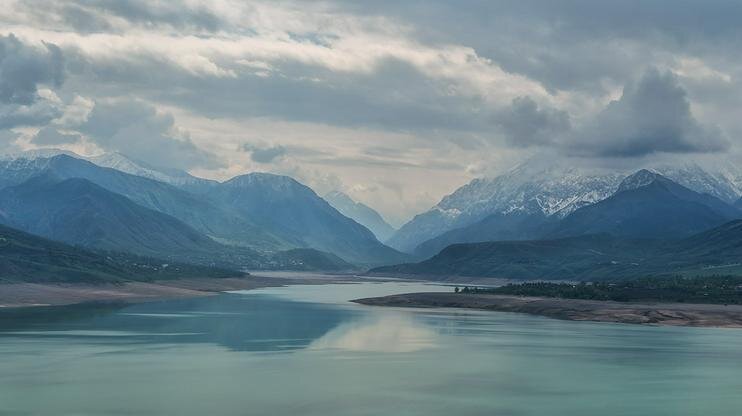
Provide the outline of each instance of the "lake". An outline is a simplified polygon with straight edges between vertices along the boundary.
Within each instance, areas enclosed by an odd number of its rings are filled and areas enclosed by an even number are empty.
[[[418,291],[452,290],[448,287],[396,282],[273,288],[207,297],[123,306],[87,306],[0,313],[0,415],[345,415],[706,415],[735,415],[742,405],[742,330],[640,326],[562,321],[518,314],[457,310],[409,310],[366,307],[346,302],[354,298]]]

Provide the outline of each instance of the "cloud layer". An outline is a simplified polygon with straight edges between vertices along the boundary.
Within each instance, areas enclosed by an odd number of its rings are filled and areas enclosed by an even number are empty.
[[[533,152],[547,151],[560,155],[626,163],[667,155],[737,154],[742,127],[735,110],[742,104],[742,59],[732,52],[742,36],[740,2],[718,1],[593,2],[588,0],[495,2],[414,1],[207,1],[9,0],[0,13],[0,131],[4,148],[62,147],[87,154],[117,150],[152,164],[178,168],[219,179],[257,169],[294,175],[323,193],[337,187],[399,222],[437,202],[439,198],[477,175],[496,173]]]
[[[650,70],[635,84],[626,87],[620,99],[613,101],[575,134],[575,139],[569,143],[573,152],[582,155],[608,157],[640,157],[655,153],[701,153],[726,151],[730,146],[718,128],[705,126],[699,123],[692,113],[686,91],[680,86],[676,77],[670,73],[663,74],[656,70]]]

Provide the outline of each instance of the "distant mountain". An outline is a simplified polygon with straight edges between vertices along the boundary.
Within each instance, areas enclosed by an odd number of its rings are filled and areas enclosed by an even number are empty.
[[[155,167],[144,162],[138,161],[118,152],[114,152],[86,158],[89,161],[99,166],[111,168],[126,173],[159,181],[184,189],[197,191],[218,184],[218,182],[193,176],[186,172],[181,170],[158,167]]]
[[[446,232],[439,236],[426,241],[416,247],[414,254],[420,259],[428,258],[438,253],[443,249],[452,244],[497,241],[538,239],[543,235],[545,230],[550,230],[560,218],[549,217],[539,212],[534,213],[514,212],[507,214],[493,214],[473,224]]]
[[[39,159],[47,159],[62,155],[88,161],[102,167],[112,168],[118,171],[166,183],[181,188],[199,189],[210,186],[219,182],[193,176],[182,170],[153,166],[145,162],[139,161],[123,154],[118,152],[106,153],[95,156],[83,156],[70,151],[49,148],[6,154],[0,154],[0,161],[9,162],[21,160],[33,161]]]
[[[388,241],[389,245],[405,252],[428,254],[448,244],[464,241],[483,241],[488,239],[513,238],[531,238],[528,230],[516,230],[512,228],[520,219],[532,216],[536,218],[543,216],[554,222],[563,218],[580,208],[603,200],[614,194],[623,180],[632,172],[619,168],[590,167],[550,160],[541,157],[532,159],[493,179],[476,179],[445,197],[432,209],[417,216],[398,230]],[[742,174],[733,166],[718,166],[716,170],[708,170],[694,164],[658,165],[652,170],[696,192],[708,194],[728,203],[732,203],[742,195]],[[487,223],[480,227],[479,222],[486,219]],[[501,235],[500,230],[509,230]]]
[[[327,239],[326,234],[310,237],[311,232],[301,229],[302,224],[293,223],[299,227],[286,229],[280,224],[283,220],[267,219],[277,213],[261,205],[271,203],[281,199],[289,201],[286,195],[276,195],[275,192],[292,191],[293,187],[286,187],[280,182],[287,178],[279,175],[257,174],[250,175],[262,178],[260,191],[251,195],[258,197],[251,200],[249,206],[235,205],[227,198],[226,210],[248,220],[255,225],[253,230],[261,230],[274,238],[274,244],[283,248],[291,247],[302,248],[315,248],[321,251],[338,246],[328,245],[318,241]],[[223,183],[197,178],[185,172],[153,167],[120,154],[114,153],[91,159],[94,163],[164,182],[197,195],[206,196],[214,204],[226,208],[218,202],[225,201],[219,197],[234,192],[235,179]],[[343,246],[346,258],[365,263],[386,262],[389,255],[399,260],[399,254],[389,250],[385,250],[387,254],[373,253],[352,253]],[[290,218],[297,214],[303,203],[299,199],[293,203],[287,203],[282,214]],[[372,213],[367,216],[372,224],[381,223],[377,228],[383,230],[385,226],[391,229],[376,212],[366,207]],[[245,244],[240,239],[234,240],[227,236],[223,241],[230,243]],[[246,192],[255,192],[257,181],[253,185],[245,187]],[[300,198],[309,194],[294,193],[292,197]],[[310,189],[291,179],[295,184],[308,190]],[[355,208],[358,212],[364,206],[361,204]],[[263,244],[258,248],[270,248],[270,246]],[[218,240],[221,235],[214,233]],[[296,237],[305,231],[302,237]],[[387,235],[392,232],[385,230]],[[338,253],[337,249],[331,251]],[[373,218],[374,213],[377,219]],[[316,241],[311,241],[313,237]]]
[[[280,239],[233,211],[217,205],[202,196],[191,193],[162,182],[121,172],[114,169],[101,167],[90,162],[66,155],[59,155],[49,158],[26,159],[22,158],[0,160],[0,189],[22,183],[34,177],[49,173],[59,179],[82,178],[110,191],[124,196],[139,205],[171,216],[187,224],[200,232],[227,244],[240,245],[261,250],[279,250],[293,248],[291,244]]]
[[[384,242],[396,231],[392,226],[387,223],[379,213],[365,204],[355,201],[346,194],[338,191],[332,191],[325,195],[323,198],[342,214],[354,220],[367,228],[374,233],[378,240]]]
[[[676,238],[686,236],[706,230],[742,216],[739,210],[711,195],[698,193],[676,183],[657,173],[646,170],[642,170],[624,179],[615,194],[604,200],[577,210],[559,222],[554,231],[548,234],[551,238],[600,233],[607,233],[620,237],[647,238]]]
[[[647,246],[652,246],[651,242],[620,239],[603,234],[551,240],[486,242],[465,244],[455,244],[447,247],[438,254],[429,259],[419,263],[383,267],[371,270],[372,273],[386,274],[421,275],[436,280],[452,276],[491,277],[510,279],[538,279],[553,280],[564,279],[587,280],[603,278],[620,274],[629,274],[638,269],[637,261],[646,255]]]
[[[117,253],[96,253],[62,243],[52,241],[8,227],[0,225],[0,282],[6,283],[21,282],[83,282],[124,281],[131,280],[146,281],[158,279],[197,277],[232,277],[245,275],[241,272],[182,264],[166,263],[160,260]]]
[[[624,179],[614,194],[596,203],[578,208],[562,219],[558,215],[547,216],[541,212],[530,213],[521,210],[506,214],[493,214],[468,226],[452,230],[420,244],[414,252],[420,258],[427,258],[436,254],[449,245],[458,243],[555,238],[601,233],[609,233],[616,236],[640,238],[671,238],[685,236],[713,227],[742,216],[738,209],[710,195],[697,193],[670,180],[655,172],[642,170]]]
[[[687,276],[710,275],[742,275],[742,221],[736,220],[710,230],[686,238],[671,240],[630,239],[601,234],[550,240],[522,241],[505,241],[451,245],[433,257],[422,262],[382,267],[370,270],[371,274],[423,277],[435,280],[445,280],[454,276],[485,277],[530,280],[598,280],[652,276],[683,275]]]
[[[388,263],[407,257],[380,243],[371,231],[340,213],[312,190],[289,177],[264,173],[253,173],[236,177],[210,190],[207,195],[210,200],[219,202],[264,228],[300,247],[309,247],[336,254],[347,261],[359,264]]]
[[[139,205],[174,217],[218,242],[226,245],[252,248],[268,255],[296,248],[310,248],[339,255],[346,261],[366,265],[398,262],[407,257],[382,244],[364,227],[339,213],[307,187],[287,177],[265,174],[244,175],[223,183],[205,180],[152,168],[118,154],[96,161],[153,178],[163,179],[162,175],[171,175],[168,181],[177,185],[100,166],[74,156],[61,153],[49,158],[47,154],[22,156],[0,158],[0,188],[16,185],[45,172],[52,172],[58,179],[81,178],[86,179],[105,189],[122,195]],[[180,182],[172,178],[188,179]]]
[[[0,222],[15,228],[50,239],[95,249],[130,252],[142,255],[186,261],[198,256],[207,257],[222,250],[222,246],[184,223],[168,215],[137,205],[127,198],[96,185],[86,179],[76,178],[59,180],[51,174],[45,174],[31,179],[19,185],[0,190]]]
[[[513,215],[517,218],[535,214],[563,217],[580,207],[605,199],[614,192],[625,175],[613,171],[593,170],[544,164],[540,161],[529,161],[494,179],[476,179],[445,197],[431,210],[417,216],[402,227],[388,242],[393,247],[406,252],[413,252],[421,243],[441,235],[448,231],[474,224],[494,214],[508,222]]]
[[[77,178],[58,180],[49,173],[31,179],[23,184],[0,190],[0,223],[43,237],[96,251],[102,250],[119,253],[131,253],[172,262],[250,269],[315,270],[331,271],[352,270],[356,267],[331,254],[311,249],[295,249],[270,253],[259,253],[246,248],[224,245],[214,241],[178,220],[165,214],[137,205],[123,196],[109,191],[85,179]]]

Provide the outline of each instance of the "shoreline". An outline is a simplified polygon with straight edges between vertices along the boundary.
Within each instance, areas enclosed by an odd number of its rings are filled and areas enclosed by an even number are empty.
[[[174,299],[209,296],[213,296],[223,292],[295,285],[307,285],[360,282],[363,278],[350,275],[338,275],[318,273],[290,272],[265,272],[242,277],[222,278],[191,278],[145,282],[130,281],[119,283],[88,284],[66,283],[0,283],[0,311],[43,307],[66,306],[93,303],[103,304],[107,303],[128,304]]]
[[[483,294],[434,293],[413,293],[351,300],[356,303],[369,306],[403,307],[410,308],[458,308],[523,313],[564,320],[622,323],[650,325],[731,328],[742,328],[742,305],[689,304],[677,303],[625,303],[609,301],[599,301]]]

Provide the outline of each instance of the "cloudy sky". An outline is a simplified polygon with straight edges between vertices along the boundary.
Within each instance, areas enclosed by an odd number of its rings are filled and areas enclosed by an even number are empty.
[[[253,170],[289,174],[323,193],[337,188],[377,208],[396,225],[433,205],[443,196],[474,177],[497,174],[530,154],[543,153],[600,163],[646,163],[656,157],[679,155],[687,158],[737,155],[742,129],[742,56],[737,51],[742,42],[742,2],[709,0],[533,1],[416,0],[402,1],[230,1],[71,0],[67,1],[0,0],[0,146],[5,152],[52,146],[90,155],[113,150],[156,165],[184,169],[199,176],[222,179]]]

